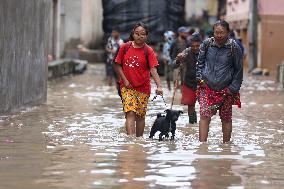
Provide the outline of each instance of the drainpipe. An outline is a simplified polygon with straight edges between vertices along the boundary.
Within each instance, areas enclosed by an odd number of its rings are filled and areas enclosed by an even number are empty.
[[[250,0],[249,9],[250,10],[249,13],[249,72],[250,72],[255,68],[257,67],[257,39],[258,13],[258,1],[256,0]]]

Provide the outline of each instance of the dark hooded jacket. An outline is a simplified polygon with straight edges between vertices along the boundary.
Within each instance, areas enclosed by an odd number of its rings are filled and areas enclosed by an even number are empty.
[[[209,38],[202,43],[200,47],[199,55],[197,59],[197,70],[196,72],[197,80],[204,80],[209,87],[214,90],[219,91],[227,87],[229,88],[231,92],[236,93],[240,90],[243,78],[243,58],[241,50],[234,40],[228,39],[224,46],[220,47],[215,42],[214,38]]]

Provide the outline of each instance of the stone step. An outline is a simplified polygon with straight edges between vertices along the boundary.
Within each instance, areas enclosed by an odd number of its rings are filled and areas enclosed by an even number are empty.
[[[61,77],[65,75],[71,74],[75,74],[82,73],[87,69],[87,64],[89,63],[85,60],[75,59],[57,59],[59,60],[52,61],[48,63],[48,79],[51,79]]]
[[[79,52],[79,56],[81,60],[86,60],[90,63],[105,62],[106,58],[105,50],[103,49],[98,49],[94,50],[90,49],[83,49],[85,50],[80,50]]]

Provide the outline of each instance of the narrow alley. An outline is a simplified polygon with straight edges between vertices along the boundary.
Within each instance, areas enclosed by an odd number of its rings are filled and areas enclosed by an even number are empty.
[[[68,76],[48,82],[48,99],[46,104],[32,108],[13,116],[1,117],[0,122],[0,143],[1,147],[0,156],[0,188],[7,189],[18,188],[41,189],[50,188],[54,189],[103,188],[156,188],[199,188],[228,188],[232,189],[249,188],[281,188],[284,184],[283,162],[284,124],[284,92],[276,86],[274,82],[268,78],[254,78],[250,76],[245,77],[241,92],[242,98],[242,109],[233,108],[233,133],[232,144],[222,144],[222,135],[219,117],[214,116],[210,129],[208,143],[204,144],[198,142],[198,124],[189,125],[185,106],[179,105],[179,95],[174,104],[174,109],[179,109],[185,111],[177,122],[177,132],[175,141],[165,141],[159,142],[156,135],[154,140],[148,139],[151,126],[158,112],[162,112],[167,108],[160,97],[153,101],[149,101],[149,110],[146,120],[146,128],[143,138],[130,137],[125,134],[124,119],[120,99],[114,87],[104,86],[104,64],[94,64],[89,66],[85,74],[73,76]],[[166,90],[164,96],[169,107],[172,93]]]

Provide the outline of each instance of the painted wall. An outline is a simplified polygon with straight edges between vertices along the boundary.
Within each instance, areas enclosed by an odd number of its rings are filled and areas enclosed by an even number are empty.
[[[81,2],[83,0],[75,0],[69,1],[71,0],[61,0],[60,11],[60,27],[61,25],[60,34],[61,48],[59,49],[64,50],[66,46],[66,48],[73,48],[77,46],[80,42],[81,22],[81,17],[82,13]]]
[[[282,0],[258,0],[259,2],[259,7],[258,5],[259,10],[259,14],[262,15],[280,15],[284,16],[284,1]]]
[[[283,33],[284,29],[284,16],[268,15],[263,15],[261,16],[260,17],[261,21],[259,24],[259,29],[258,36],[259,34],[258,46],[259,44],[258,51],[258,66],[263,68],[267,68],[274,72],[276,71],[277,65],[284,61],[283,45],[284,43]]]
[[[284,42],[282,35],[284,28],[284,0],[275,0],[271,1],[265,0],[258,0],[258,12],[259,16],[258,31],[258,61],[257,66],[263,68],[268,68],[271,72],[275,72],[278,64],[284,60],[284,57],[282,45]],[[227,12],[226,19],[234,29],[240,29],[241,35],[244,42],[246,48],[248,49],[248,35],[242,35],[247,33],[249,18],[249,0],[227,0]]]
[[[217,5],[217,0],[201,0],[203,1],[197,0],[185,0],[185,14],[186,12],[185,18],[188,19],[192,17],[193,15],[200,16],[202,15],[203,10],[207,10],[209,15],[212,16],[216,16],[217,14],[217,9],[218,3]]]
[[[235,21],[244,20],[249,18],[249,0],[227,0],[226,13],[226,19],[229,21]],[[275,0],[271,1],[267,0],[258,0],[258,11],[259,15],[283,15],[284,17],[284,1],[282,0]]]
[[[203,11],[203,10],[207,10],[210,17],[211,16],[216,16],[217,14],[217,9],[218,3],[217,5],[217,0],[185,0],[185,19],[188,20],[194,15],[198,17],[202,15]]]
[[[197,17],[202,15],[202,11],[203,9],[206,10],[207,8],[207,0],[199,1],[201,0],[185,0],[185,19],[188,20],[194,15],[197,16]]]
[[[227,0],[226,9],[226,20],[228,21],[232,21],[247,20],[249,17],[249,0]]]
[[[47,59],[49,35],[49,9],[52,1],[47,0],[27,0],[23,1],[15,0],[1,0],[0,13],[0,21],[1,25],[0,30],[0,83],[0,114],[16,111],[23,107],[42,103],[46,101],[47,93]]]
[[[271,1],[265,0],[259,0],[258,8],[260,17],[259,30],[259,35],[258,46],[259,44],[258,53],[258,66],[263,68],[267,68],[273,72],[276,72],[277,68],[277,65],[284,61],[283,45],[284,43],[283,33],[284,29],[284,0],[275,0]]]
[[[83,0],[82,3],[82,7],[81,28],[81,40],[84,45],[89,45],[89,43],[95,43],[92,45],[99,46],[100,46],[102,42],[103,38],[103,29],[102,25],[103,19],[103,12],[102,1],[100,0]]]
[[[53,6],[50,11],[50,22],[52,23],[52,27],[50,37],[49,37],[52,42],[49,47],[49,52],[57,58],[64,56],[65,50],[72,49],[72,50],[77,48],[79,44],[83,44],[88,47],[92,42],[92,46],[102,47],[103,33],[102,25],[103,15],[102,1],[98,0],[52,0],[52,4]]]

